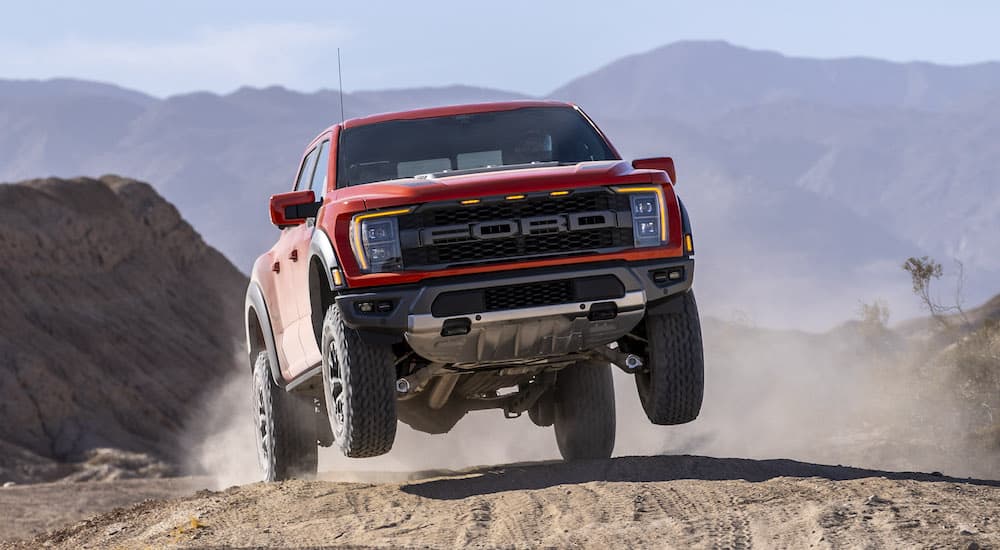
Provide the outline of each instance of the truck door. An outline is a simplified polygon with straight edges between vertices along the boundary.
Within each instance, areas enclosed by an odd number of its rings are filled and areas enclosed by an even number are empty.
[[[302,347],[297,328],[300,315],[297,294],[308,290],[307,285],[304,289],[298,284],[298,272],[301,264],[307,263],[308,257],[302,257],[307,250],[301,250],[301,241],[311,236],[312,226],[309,222],[284,228],[278,242],[273,249],[275,291],[278,303],[279,320],[272,319],[275,331],[275,339],[278,346],[283,375],[287,381],[301,370],[302,356]],[[319,152],[319,148],[313,148],[303,159],[296,181],[294,191],[305,190],[309,188]]]
[[[293,250],[297,251],[299,261],[292,268],[298,314],[296,328],[300,341],[301,356],[298,362],[290,363],[290,374],[294,377],[320,363],[321,357],[312,322],[312,310],[309,280],[309,271],[311,267],[309,261],[309,248],[315,228],[315,218],[309,218],[302,227],[302,231],[296,235]],[[330,140],[325,138],[319,146],[316,167],[311,179],[310,185],[318,202],[322,203],[326,192],[330,169]]]

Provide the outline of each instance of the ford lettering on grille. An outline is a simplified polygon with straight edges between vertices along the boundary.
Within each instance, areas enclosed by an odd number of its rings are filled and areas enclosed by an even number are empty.
[[[518,220],[501,220],[433,227],[422,229],[420,233],[421,244],[425,246],[461,242],[473,240],[485,240],[514,237],[520,235],[538,235],[613,227],[618,225],[616,213],[611,211],[586,212],[529,217]]]

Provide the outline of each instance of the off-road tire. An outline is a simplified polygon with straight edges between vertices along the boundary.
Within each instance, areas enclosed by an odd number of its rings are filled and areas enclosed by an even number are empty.
[[[373,457],[388,453],[394,442],[397,425],[394,355],[388,346],[378,346],[366,342],[357,331],[345,325],[338,305],[334,304],[328,309],[324,319],[322,335],[324,397],[335,444],[345,456],[356,458]],[[343,398],[338,409],[336,396]],[[334,381],[331,372],[338,378],[340,386]]]
[[[256,359],[253,372],[253,408],[259,463],[265,481],[279,481],[295,478],[313,478],[317,472],[318,456],[315,419],[315,404],[311,397],[290,393],[279,387],[273,381],[267,352],[260,352]]]
[[[699,415],[703,399],[704,387],[704,361],[702,337],[698,309],[693,291],[689,291],[677,298],[680,302],[676,312],[647,316],[645,320],[648,344],[645,369],[635,375],[640,401],[647,416],[652,423],[659,425],[676,425],[693,421]]]
[[[553,395],[553,424],[558,447],[565,460],[609,458],[613,452],[616,426],[614,388],[610,364],[592,361],[583,361],[565,368],[558,372]]]

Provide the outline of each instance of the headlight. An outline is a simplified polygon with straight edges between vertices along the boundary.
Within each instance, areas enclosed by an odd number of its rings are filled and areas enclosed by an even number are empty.
[[[365,213],[357,215],[352,219],[351,230],[351,242],[355,256],[362,271],[371,273],[380,272],[398,271],[402,269],[402,260],[398,229],[397,215],[408,213],[412,209],[399,209],[390,211]]]
[[[663,192],[660,187],[621,187],[614,190],[620,193],[629,193],[633,224],[634,246],[639,247],[657,246],[667,241],[667,224]]]

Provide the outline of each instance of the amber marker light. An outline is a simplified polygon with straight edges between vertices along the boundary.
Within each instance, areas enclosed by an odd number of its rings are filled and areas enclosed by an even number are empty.
[[[560,196],[564,196],[569,195],[569,191],[554,191],[550,193],[550,196],[555,197]]]
[[[469,199],[460,201],[461,206],[462,205],[473,205],[477,204],[481,202],[480,199]]]
[[[640,187],[617,187],[613,188],[615,192],[624,193],[650,192],[655,194],[657,197],[660,215],[659,217],[661,233],[661,242],[667,242],[667,229],[665,201],[664,193],[662,188],[658,186],[644,186]]]
[[[355,255],[364,270],[368,269],[367,259],[365,257],[363,245],[361,239],[361,222],[368,219],[405,214],[411,212],[413,208],[405,208],[386,211],[373,212],[356,215],[352,220],[352,243],[355,249]]]
[[[693,253],[693,239],[691,234],[687,234],[685,237],[685,243],[686,251],[689,253]]]
[[[335,286],[343,286],[343,279],[342,274],[340,270],[335,268],[331,270],[332,278]]]
[[[519,195],[510,195],[506,197],[506,200],[520,200],[525,198],[525,195],[521,194],[517,194]]]

